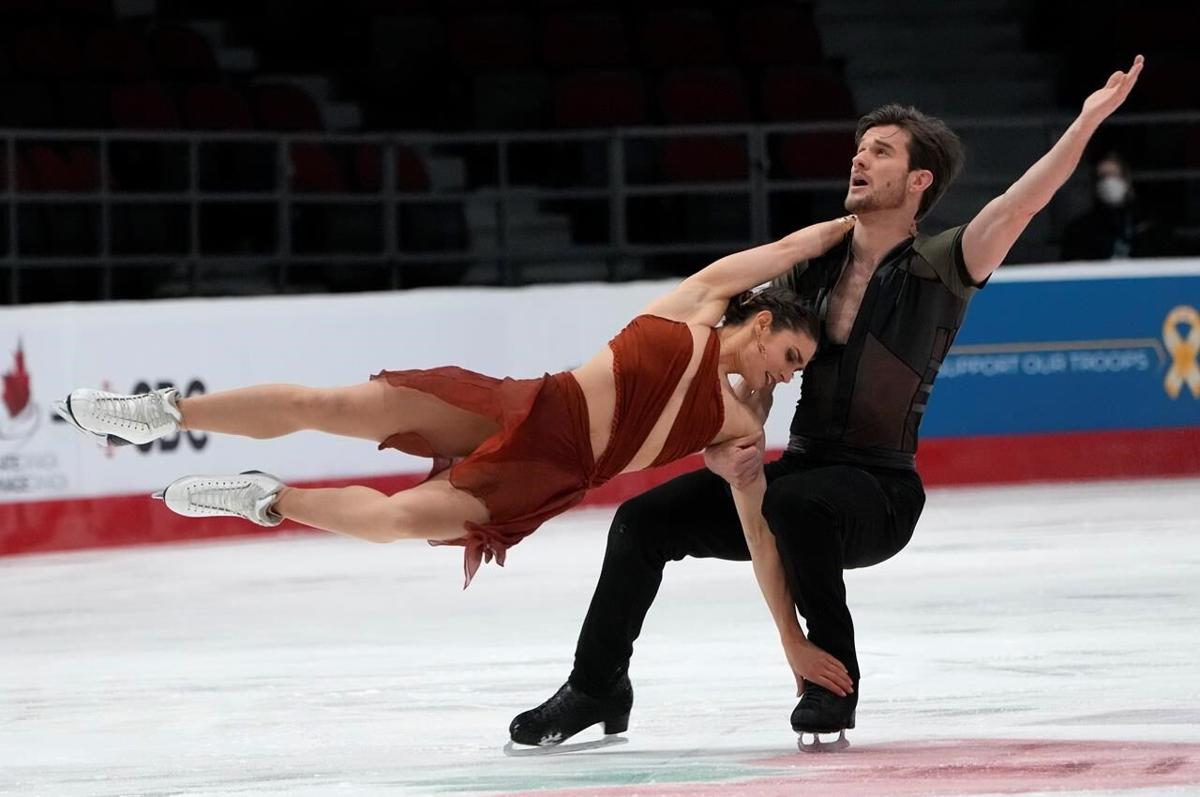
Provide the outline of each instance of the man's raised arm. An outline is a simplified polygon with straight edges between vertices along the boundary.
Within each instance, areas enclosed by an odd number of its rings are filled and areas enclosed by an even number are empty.
[[[1045,207],[1075,170],[1089,141],[1101,123],[1125,101],[1143,68],[1144,58],[1139,54],[1128,72],[1115,72],[1103,87],[1089,96],[1084,102],[1081,112],[1055,145],[1003,194],[993,200],[968,224],[962,238],[963,256],[968,271],[977,284],[982,282],[997,269],[1032,218]]]

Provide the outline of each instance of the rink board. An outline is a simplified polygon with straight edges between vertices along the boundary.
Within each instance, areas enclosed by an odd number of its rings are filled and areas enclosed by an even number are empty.
[[[0,313],[0,374],[4,376],[0,421],[0,554],[247,533],[246,523],[179,519],[143,497],[181,474],[263,469],[297,485],[364,483],[392,491],[419,481],[427,463],[359,441],[306,433],[268,442],[191,433],[143,447],[98,448],[56,421],[48,403],[76,386],[97,386],[124,393],[175,384],[187,395],[269,381],[331,386],[357,382],[384,368],[415,368],[452,364],[500,376],[529,377],[577,366],[670,282],[496,289],[427,290],[385,294],[30,306]],[[921,472],[930,485],[1166,476],[1200,473],[1200,263],[1189,260],[1003,269],[976,299],[938,380],[922,430]],[[614,503],[700,464],[696,456],[664,469],[622,477],[590,495],[589,503]],[[801,386],[782,386],[767,429],[769,446],[777,450],[786,443],[789,408]]]

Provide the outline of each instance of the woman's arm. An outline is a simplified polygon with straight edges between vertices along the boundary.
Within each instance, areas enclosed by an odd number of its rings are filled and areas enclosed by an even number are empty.
[[[766,488],[765,477],[760,469],[756,479],[744,488],[732,487],[733,497],[750,553],[755,576],[778,631],[785,655],[796,679],[798,695],[802,690],[804,679],[820,684],[841,696],[853,691],[853,684],[847,671],[840,661],[808,642],[798,621],[795,605],[788,586],[775,541],[762,515],[761,508]]]
[[[800,262],[823,254],[844,238],[855,222],[855,216],[845,217],[808,226],[774,242],[749,249],[723,257],[686,279],[672,292],[654,301],[646,308],[646,312],[677,320],[714,325],[722,318],[730,299],[778,276]]]

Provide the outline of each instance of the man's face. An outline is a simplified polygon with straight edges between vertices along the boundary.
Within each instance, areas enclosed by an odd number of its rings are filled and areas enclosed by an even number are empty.
[[[844,206],[847,211],[860,214],[873,211],[898,209],[902,207],[908,195],[909,157],[910,134],[905,130],[894,125],[883,125],[868,129],[860,140],[857,152],[853,159],[849,187]]]

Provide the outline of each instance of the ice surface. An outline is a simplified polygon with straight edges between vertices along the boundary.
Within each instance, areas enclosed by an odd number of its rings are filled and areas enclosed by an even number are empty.
[[[546,759],[502,756],[510,718],[551,695],[569,672],[575,639],[598,573],[610,511],[577,512],[557,519],[510,552],[507,568],[484,567],[469,590],[461,591],[461,551],[416,543],[377,546],[332,536],[308,536],[0,559],[0,795],[460,795],[548,790],[543,794],[750,795],[1035,794],[1200,794],[1200,480],[1174,480],[932,492],[914,541],[898,558],[847,577],[864,675],[852,750],[827,757],[798,753],[788,724],[793,686],[748,564],[693,560],[671,565],[633,657],[635,704],[626,745]]]

